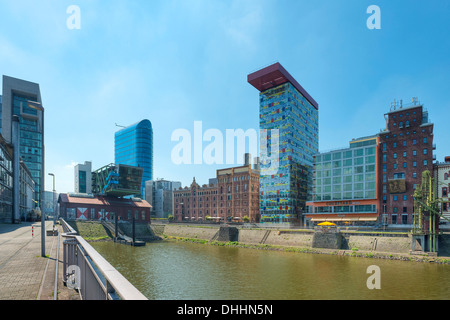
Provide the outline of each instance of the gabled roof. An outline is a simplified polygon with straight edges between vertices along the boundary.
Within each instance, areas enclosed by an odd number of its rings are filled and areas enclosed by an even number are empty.
[[[67,193],[61,193],[58,200],[59,203],[65,203],[85,205],[93,205],[116,206],[125,206],[141,208],[151,208],[151,206],[146,200],[142,200],[138,201],[131,199],[116,198],[112,197],[92,196],[77,196],[71,195]]]

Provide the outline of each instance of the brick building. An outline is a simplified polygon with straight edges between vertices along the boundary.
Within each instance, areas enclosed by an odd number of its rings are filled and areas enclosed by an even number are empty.
[[[60,205],[60,217],[61,217],[68,221],[77,220],[105,220],[114,221],[116,214],[119,220],[132,222],[134,213],[135,222],[150,222],[150,212],[151,206],[147,201],[139,199],[128,199],[112,197],[95,196],[84,194],[60,194],[58,201]]]
[[[433,124],[429,122],[428,113],[421,104],[414,101],[410,106],[394,105],[385,116],[386,122],[386,129],[380,133],[381,165],[382,194],[379,205],[382,209],[382,223],[386,225],[413,224],[414,203],[413,196],[415,188],[421,183],[421,175],[424,170],[433,170],[433,151],[435,147],[433,143]]]
[[[213,220],[220,222],[243,221],[244,217],[248,217],[251,222],[259,222],[259,171],[251,168],[251,165],[244,166],[217,170],[216,174],[217,184],[200,185],[193,179],[191,186],[174,190],[174,220],[180,222]]]

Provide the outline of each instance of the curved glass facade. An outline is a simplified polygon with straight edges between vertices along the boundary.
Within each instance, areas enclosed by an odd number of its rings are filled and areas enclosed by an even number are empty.
[[[153,134],[152,125],[149,120],[142,120],[142,121],[121,130],[115,133],[115,164],[121,164],[139,167],[143,168],[143,176],[141,186],[141,197],[144,197],[145,181],[152,180],[153,178]]]

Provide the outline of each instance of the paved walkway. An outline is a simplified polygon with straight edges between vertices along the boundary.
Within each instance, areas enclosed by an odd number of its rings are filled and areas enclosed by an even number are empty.
[[[74,291],[68,289],[63,285],[62,278],[63,269],[62,262],[63,247],[62,243],[64,239],[61,235],[63,231],[61,225],[56,225],[55,230],[59,231],[57,236],[45,236],[45,253],[46,257],[41,257],[41,222],[33,223],[9,224],[0,224],[0,300],[54,300],[54,296],[56,265],[58,264],[58,284],[57,289],[58,291],[57,300],[75,300],[79,299],[78,294]],[[53,230],[53,221],[46,221],[45,226],[45,230]],[[59,242],[59,255],[57,258],[58,246]]]

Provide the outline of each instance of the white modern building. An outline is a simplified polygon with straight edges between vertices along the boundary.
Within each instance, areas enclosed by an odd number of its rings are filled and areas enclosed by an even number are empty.
[[[146,195],[145,200],[152,206],[151,213],[152,216],[158,218],[167,218],[169,214],[173,214],[173,190],[181,188],[181,182],[174,181],[162,180],[154,180],[146,181],[145,186],[145,193]]]
[[[84,164],[79,164],[74,167],[74,192],[76,193],[80,193],[91,194],[92,192],[92,163],[86,160]]]

